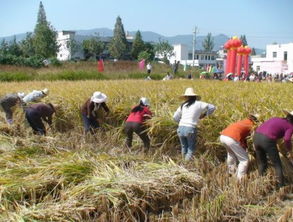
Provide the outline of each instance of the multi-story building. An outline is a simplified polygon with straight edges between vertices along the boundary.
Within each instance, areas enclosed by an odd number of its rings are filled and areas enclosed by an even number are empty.
[[[57,43],[59,46],[59,50],[57,54],[57,59],[61,61],[64,61],[71,60],[72,56],[70,44],[71,42],[72,39],[73,41],[75,34],[75,32],[71,31],[59,31],[57,35]]]
[[[195,50],[194,53],[194,61],[193,59],[193,55],[192,50],[189,50],[186,45],[180,44],[175,44],[177,45],[173,45],[174,50],[173,51],[173,56],[171,56],[169,60],[171,64],[175,62],[175,60],[180,62],[180,64],[184,65],[199,66],[203,67],[209,65],[217,66],[218,64],[217,59],[218,55],[216,51],[206,52],[208,51],[199,50]]]
[[[252,66],[254,71],[261,72],[266,72],[273,75],[282,73],[284,74],[288,74],[293,72],[293,43],[289,43],[285,44],[275,44],[267,45],[266,48],[266,57],[252,56],[251,60],[253,64]]]

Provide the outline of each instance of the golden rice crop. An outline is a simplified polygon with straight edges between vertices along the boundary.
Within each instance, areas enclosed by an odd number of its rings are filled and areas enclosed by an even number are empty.
[[[284,116],[282,109],[293,110],[293,103],[291,97],[293,84],[245,83],[241,82],[237,83],[215,81],[187,80],[157,81],[124,80],[120,81],[86,81],[72,82],[66,81],[46,82],[0,83],[0,95],[12,92],[28,92],[34,89],[50,88],[50,94],[44,101],[59,105],[52,129],[48,129],[48,137],[34,136],[24,119],[22,109],[17,109],[15,115],[15,125],[11,127],[6,125],[2,113],[0,119],[0,221],[180,221],[274,221],[280,218],[289,218],[288,213],[293,203],[284,205],[291,197],[288,193],[292,192],[292,185],[275,192],[274,172],[270,169],[268,176],[261,178],[257,176],[255,164],[253,157],[249,176],[243,184],[239,184],[226,174],[225,157],[225,150],[218,141],[219,132],[229,124],[246,117],[250,113],[260,113],[263,120],[276,116]],[[201,121],[199,128],[198,146],[195,160],[189,163],[181,162],[180,147],[176,132],[177,125],[172,119],[173,114],[182,101],[179,97],[187,87],[194,87],[196,92],[201,95],[202,100],[216,105],[217,109],[212,116]],[[149,98],[154,116],[148,123],[152,146],[150,154],[140,153],[142,143],[135,137],[133,149],[129,150],[124,145],[123,123],[132,106],[136,105],[142,96]],[[80,107],[96,90],[106,94],[109,98],[107,103],[111,112],[109,116],[102,118],[102,128],[96,136],[84,135],[80,114]],[[290,163],[283,159],[286,177],[292,184],[293,178]]]

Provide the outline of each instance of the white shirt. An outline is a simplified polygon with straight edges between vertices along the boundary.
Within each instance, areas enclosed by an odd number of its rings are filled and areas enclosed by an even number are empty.
[[[188,104],[184,104],[182,107],[180,106],[174,114],[173,118],[174,118],[175,121],[179,122],[179,126],[196,127],[199,121],[200,116],[204,113],[206,113],[206,115],[209,115],[213,113],[215,109],[215,106],[211,104],[206,103],[201,101],[196,101],[195,103],[188,107],[186,105]]]
[[[153,69],[152,68],[151,64],[147,64],[146,68],[149,70]]]
[[[41,91],[33,90],[32,92],[28,94],[23,98],[23,102],[27,103],[30,102],[36,102],[40,100],[41,98],[45,97],[45,94]]]

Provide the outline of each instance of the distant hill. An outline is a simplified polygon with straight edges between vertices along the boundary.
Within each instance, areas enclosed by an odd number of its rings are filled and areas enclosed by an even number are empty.
[[[149,31],[141,31],[142,37],[144,41],[157,43],[161,40],[166,40],[171,44],[183,44],[187,45],[190,50],[192,49],[192,34],[188,35],[178,35],[169,37],[161,35],[157,33]],[[82,41],[89,38],[94,35],[96,36],[105,37],[109,37],[113,36],[113,30],[112,30],[108,28],[94,28],[96,29],[82,30],[75,30],[76,32],[76,40],[81,41]],[[213,36],[214,40],[214,50],[219,50],[229,38],[226,34],[220,34],[218,35]],[[206,36],[197,36],[196,39],[196,49],[202,49],[202,43]],[[17,41],[23,40],[26,36],[25,32],[20,34],[15,34]],[[5,37],[0,37],[0,42],[4,39],[7,41],[12,41],[14,37],[15,36],[9,36]],[[261,54],[266,50],[260,49],[256,49],[257,54]],[[130,31],[132,32],[127,32],[128,35],[135,36],[136,31]]]
[[[159,34],[154,32],[148,31],[141,31],[141,34],[144,41],[151,42],[159,42],[160,38],[162,40],[166,40],[171,44],[183,44],[187,45],[189,49],[192,49],[192,35],[180,35],[168,37]],[[113,30],[106,28],[96,28],[98,29],[84,30],[76,30],[76,35],[86,36],[97,35],[101,37],[112,36],[113,36]],[[214,50],[219,50],[229,38],[229,37],[223,34],[213,36],[215,45]],[[206,36],[197,36],[196,41],[196,49],[202,49],[202,43]],[[126,33],[132,36],[135,36],[136,32],[137,31],[134,31]],[[77,37],[77,39],[82,39],[82,37]]]

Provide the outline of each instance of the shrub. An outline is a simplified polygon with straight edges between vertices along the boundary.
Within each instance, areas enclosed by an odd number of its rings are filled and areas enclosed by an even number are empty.
[[[58,67],[62,66],[62,64],[56,57],[52,57],[51,59],[50,57],[50,61],[51,63],[50,64],[54,66]]]

